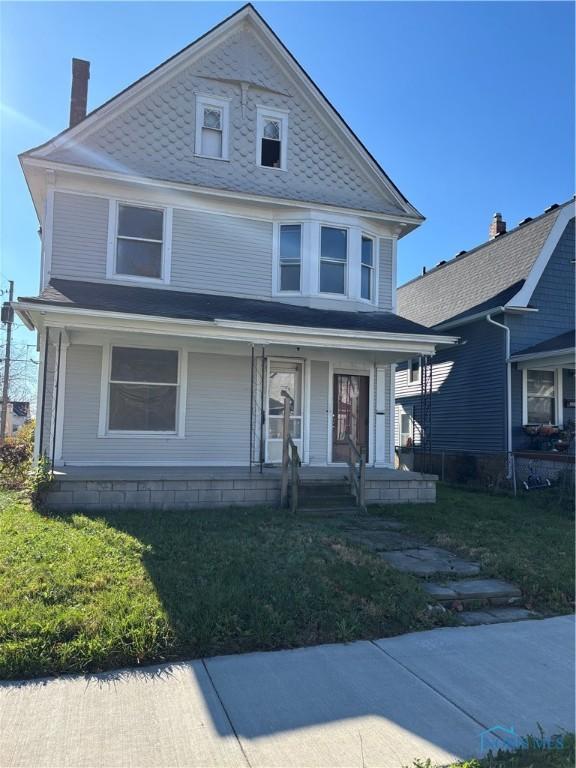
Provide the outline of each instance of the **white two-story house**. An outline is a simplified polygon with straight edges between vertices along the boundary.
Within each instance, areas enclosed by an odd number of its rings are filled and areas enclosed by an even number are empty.
[[[100,479],[98,498],[59,489],[61,504],[138,503],[131,491],[153,492],[142,499],[163,505],[256,500],[256,496],[222,494],[225,487],[243,491],[242,484],[216,486],[217,468],[260,468],[282,460],[284,396],[291,399],[290,431],[304,467],[342,467],[350,453],[348,435],[364,453],[369,468],[394,468],[394,363],[414,356],[431,354],[454,339],[397,316],[395,297],[397,242],[423,220],[253,7],[249,4],[100,107],[85,115],[89,63],[74,59],[70,127],[46,143],[22,154],[21,163],[43,231],[40,295],[20,298],[14,307],[27,326],[38,331],[41,354],[36,449],[50,459],[63,478]],[[389,480],[371,495],[376,500],[403,498]],[[430,500],[434,491],[427,485],[419,500]]]

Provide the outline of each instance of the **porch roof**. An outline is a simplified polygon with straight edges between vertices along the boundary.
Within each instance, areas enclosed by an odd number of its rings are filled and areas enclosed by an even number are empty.
[[[576,336],[575,329],[562,334],[521,350],[511,357],[511,361],[524,360],[524,359],[554,356],[563,353],[570,353],[574,356]]]
[[[154,288],[58,279],[53,279],[38,297],[19,297],[21,303],[82,310],[91,310],[206,322],[226,321],[307,328],[380,333],[419,335],[442,338],[442,334],[391,312],[377,311],[342,311],[311,308],[277,301],[259,300],[234,296],[196,293]]]

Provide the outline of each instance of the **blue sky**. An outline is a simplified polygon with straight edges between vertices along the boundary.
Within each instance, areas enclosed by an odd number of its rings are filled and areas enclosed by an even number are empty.
[[[461,2],[281,3],[266,2],[254,4],[409,199],[428,218],[424,225],[399,243],[399,283],[417,275],[422,269],[485,240],[492,213],[498,209],[511,227],[527,215],[536,215],[551,203],[567,200],[574,192],[574,4],[566,2]],[[91,60],[89,110],[96,107],[241,6],[236,3],[140,2],[0,3],[1,39],[1,288],[6,290],[8,277],[15,280],[17,295],[35,295],[39,279],[38,224],[16,154],[45,141],[67,126],[71,60],[73,56]],[[18,327],[17,338],[33,342],[32,335]]]

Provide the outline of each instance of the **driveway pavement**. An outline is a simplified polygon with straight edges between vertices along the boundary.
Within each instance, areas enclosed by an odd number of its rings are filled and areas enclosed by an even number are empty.
[[[58,768],[167,766],[297,768],[371,768],[408,766],[414,759],[429,757],[438,764],[481,754],[481,731],[500,725],[519,734],[536,733],[540,723],[548,735],[574,727],[574,618],[560,617],[546,620],[474,627],[447,628],[377,641],[232,656],[95,675],[5,683],[0,686],[0,767]],[[501,729],[499,738],[510,738]]]

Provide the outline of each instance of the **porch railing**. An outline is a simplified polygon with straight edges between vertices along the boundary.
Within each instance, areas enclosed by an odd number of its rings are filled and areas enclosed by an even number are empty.
[[[365,503],[366,462],[364,455],[363,449],[358,447],[349,433],[346,433],[346,439],[350,449],[348,462],[350,482],[352,492],[355,497],[357,506],[364,510],[366,506]]]
[[[281,491],[281,503],[282,507],[288,506],[288,491],[290,487],[290,509],[292,513],[295,513],[298,507],[298,497],[299,475],[300,459],[297,447],[290,434],[290,414],[292,409],[293,401],[291,397],[284,391],[284,400],[283,433],[282,464]]]

